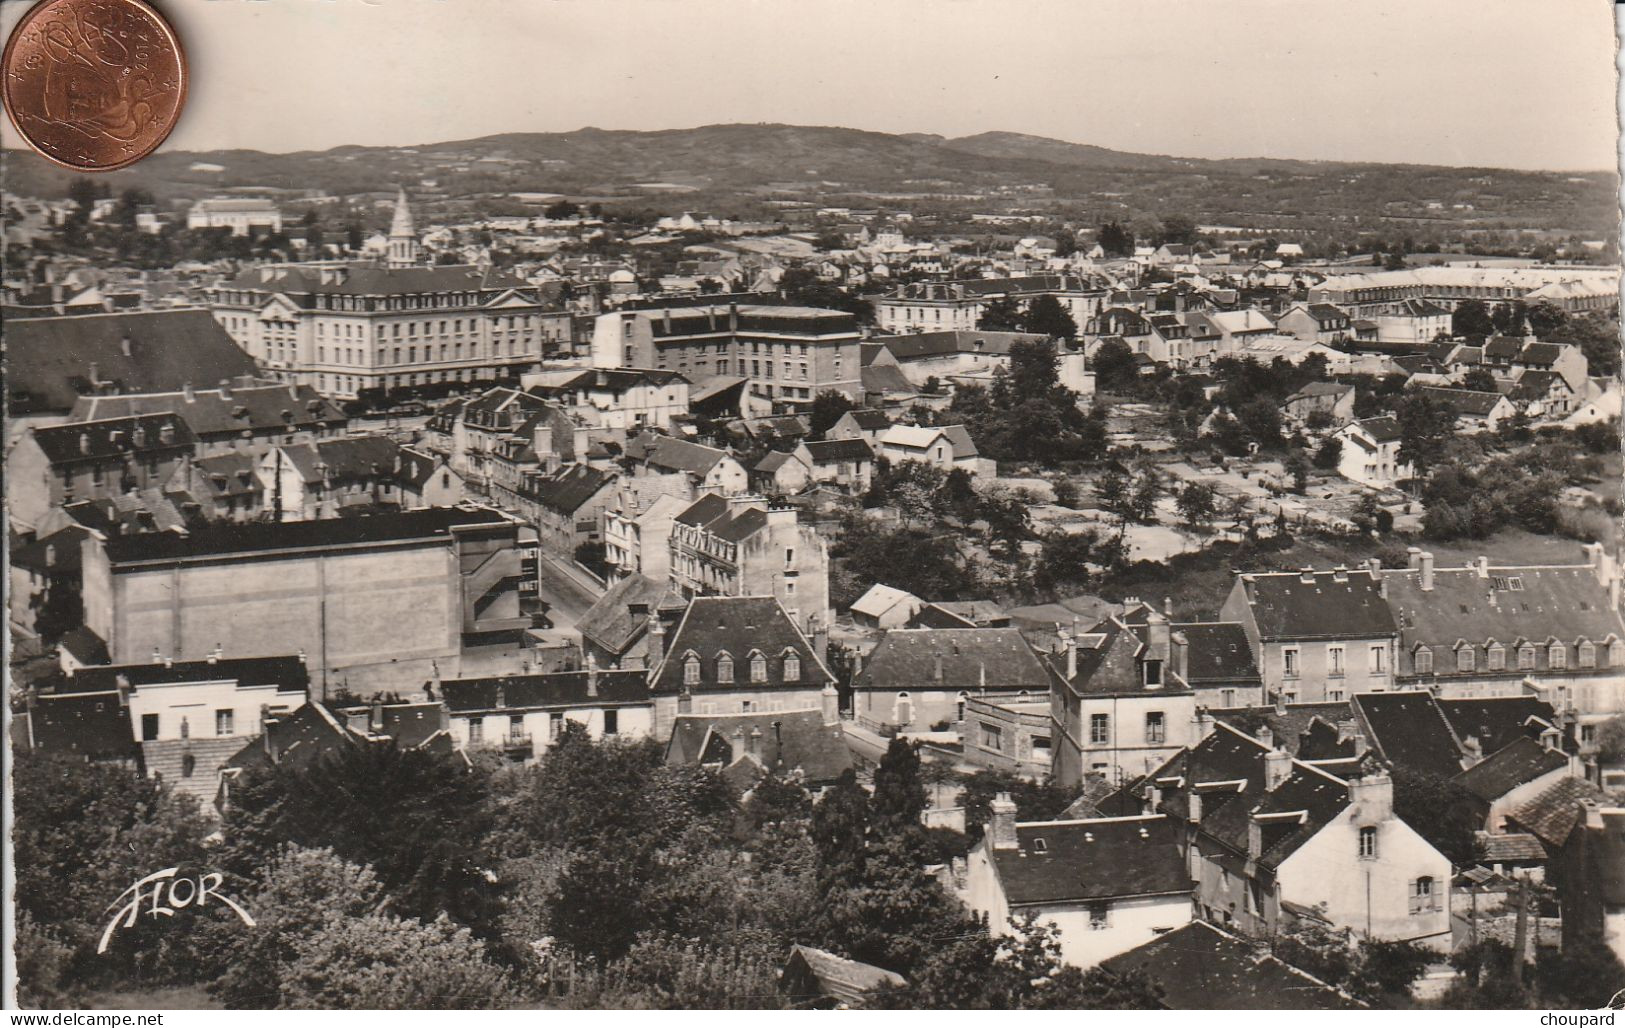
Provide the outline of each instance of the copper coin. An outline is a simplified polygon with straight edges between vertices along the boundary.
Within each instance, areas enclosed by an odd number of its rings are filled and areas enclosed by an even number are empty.
[[[185,102],[188,80],[185,58],[173,29],[150,7],[139,0],[43,0],[24,15],[7,42],[0,65],[0,89],[6,110],[22,138],[44,157],[66,167],[87,171],[108,171],[129,165],[153,152],[170,133]]]

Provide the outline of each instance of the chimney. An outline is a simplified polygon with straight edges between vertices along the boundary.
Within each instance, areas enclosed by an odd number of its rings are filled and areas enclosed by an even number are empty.
[[[1350,805],[1354,808],[1354,819],[1357,826],[1370,826],[1393,819],[1393,781],[1387,774],[1377,774],[1348,780]]]
[[[121,336],[120,342],[121,350],[124,357],[129,358],[133,356],[133,339],[126,333]]]
[[[941,653],[934,654],[934,664],[932,680],[939,683],[943,682],[944,676],[944,669],[943,658]]]
[[[1284,692],[1276,692],[1274,695],[1274,706],[1277,716],[1285,717],[1287,711],[1287,703]]]
[[[1292,756],[1284,750],[1278,748],[1270,751],[1265,757],[1265,787],[1267,791],[1273,791],[1286,781],[1292,774]]]
[[[1308,565],[1300,569],[1300,581],[1304,584],[1313,584],[1315,580],[1314,575],[1314,569]]]
[[[195,393],[192,385],[189,381],[183,384],[183,397],[185,402],[189,404],[195,402]]]
[[[231,384],[229,379],[220,379],[218,390],[222,401],[229,402],[233,399],[233,395],[231,391]]]
[[[1593,799],[1588,798],[1580,801],[1583,808],[1584,826],[1588,829],[1599,831],[1603,830],[1605,826],[1600,805]]]
[[[1483,758],[1482,744],[1477,736],[1468,736],[1462,741],[1466,766],[1470,767],[1480,762]]]
[[[89,363],[89,380],[93,388],[99,388],[101,384],[99,372],[99,364],[93,361]]]
[[[1348,581],[1348,569],[1346,565],[1340,564],[1334,568],[1333,575],[1334,582],[1345,583]]]
[[[1168,661],[1171,655],[1171,632],[1168,620],[1165,616],[1153,608],[1147,619],[1147,643],[1145,659],[1149,660]]]
[[[1272,728],[1266,723],[1259,726],[1255,733],[1255,738],[1266,747],[1274,748],[1274,736]]]
[[[1476,568],[1477,574],[1480,579],[1487,579],[1489,576],[1489,563],[1487,555],[1478,555],[1476,562]]]
[[[89,454],[91,448],[90,439],[88,433],[81,431],[79,434],[79,449],[81,454]]]
[[[1193,790],[1188,793],[1188,806],[1187,819],[1192,824],[1199,824],[1203,815],[1203,803],[1201,795]]]
[[[738,303],[730,302],[728,310],[728,331],[731,333],[738,331]]]
[[[821,705],[824,725],[836,725],[839,721],[839,698],[837,690],[832,682],[827,682],[821,692]]]
[[[1199,707],[1193,720],[1196,727],[1197,742],[1210,736],[1216,730],[1216,720],[1208,711],[1206,707]]]
[[[1262,827],[1258,821],[1250,818],[1248,824],[1247,847],[1247,853],[1249,860],[1255,861],[1261,857],[1263,849],[1262,838]]]
[[[375,697],[372,702],[369,714],[369,730],[375,734],[381,734],[384,726],[383,711],[383,705],[381,699]]]
[[[692,707],[692,698],[690,690],[685,686],[682,687],[677,699],[677,713],[680,715],[686,715],[691,713]]]
[[[595,699],[599,696],[598,683],[598,669],[595,655],[589,651],[586,658],[587,694],[589,698]]]
[[[218,663],[223,653],[223,648],[218,642],[215,647],[210,652],[206,661],[212,665]]]
[[[1409,570],[1416,570],[1420,568],[1421,554],[1422,552],[1419,547],[1413,546],[1407,547],[1407,566]]]
[[[1018,845],[1016,830],[1016,813],[1017,809],[1008,792],[1000,792],[990,804],[991,817],[987,827],[987,835],[991,841],[991,847],[995,850],[1015,849]]]
[[[1433,591],[1434,558],[1432,553],[1423,551],[1420,555],[1419,561],[1420,579],[1420,587],[1422,591],[1429,592]]]

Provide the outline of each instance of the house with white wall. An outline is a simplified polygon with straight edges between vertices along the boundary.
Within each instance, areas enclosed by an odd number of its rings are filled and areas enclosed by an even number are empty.
[[[590,658],[586,670],[498,677],[446,680],[439,684],[454,743],[464,751],[497,750],[517,762],[540,758],[555,743],[568,721],[583,725],[591,738],[642,738],[651,735],[653,705],[644,669],[599,671]]]
[[[1014,935],[1011,919],[1029,915],[1056,928],[1062,961],[1084,969],[1191,922],[1193,885],[1182,853],[1178,823],[1162,814],[1043,822],[1016,822],[1016,809],[1008,794],[1000,794],[991,804],[991,819],[981,840],[970,851],[967,862],[966,903],[973,913],[985,916],[994,935]]]

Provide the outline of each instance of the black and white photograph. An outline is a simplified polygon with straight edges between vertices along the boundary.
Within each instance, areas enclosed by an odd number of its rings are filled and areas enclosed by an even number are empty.
[[[1609,1025],[1625,1003],[1625,642],[1619,24],[1608,0],[2,0],[1,5],[6,703],[5,1002],[14,1025],[200,1025],[229,1011],[618,1010],[963,1010],[1230,1011],[1526,1011],[1505,1024]]]

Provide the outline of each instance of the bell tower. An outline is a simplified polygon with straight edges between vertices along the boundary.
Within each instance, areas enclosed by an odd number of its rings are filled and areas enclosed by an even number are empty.
[[[388,240],[386,266],[390,268],[404,268],[416,266],[420,258],[420,250],[405,189],[403,185],[399,190]]]

